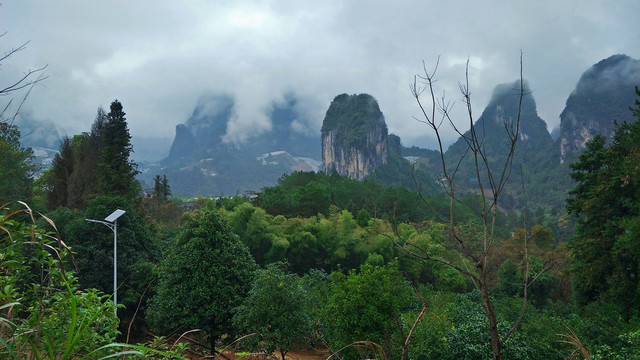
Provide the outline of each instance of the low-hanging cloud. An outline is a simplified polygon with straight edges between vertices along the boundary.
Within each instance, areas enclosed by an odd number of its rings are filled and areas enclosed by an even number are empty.
[[[49,64],[47,84],[34,90],[27,104],[34,118],[54,121],[60,128],[72,134],[88,130],[99,105],[106,106],[116,98],[123,103],[133,136],[172,136],[176,125],[188,119],[202,93],[227,94],[234,98],[234,112],[227,128],[227,141],[238,144],[269,128],[268,110],[288,93],[296,94],[297,127],[318,129],[331,100],[340,93],[369,93],[377,99],[391,132],[398,134],[406,145],[428,146],[431,134],[412,117],[420,114],[408,88],[415,74],[422,71],[422,59],[431,70],[440,55],[436,94],[457,102],[455,116],[465,117],[457,82],[465,80],[465,66],[469,59],[469,83],[476,114],[481,114],[497,84],[515,81],[520,75],[520,50],[524,52],[524,75],[529,81],[541,116],[552,128],[558,125],[560,112],[583,71],[596,62],[618,52],[640,59],[640,32],[635,14],[640,13],[640,3],[634,0],[606,3],[596,0],[577,3],[546,0],[533,3],[509,2],[461,2],[370,1],[366,3],[331,0],[320,2],[279,1],[215,2],[205,1],[167,2],[142,2],[116,1],[89,3],[77,0],[61,4],[28,0],[3,4],[0,8],[0,31],[9,31],[0,41],[3,50],[30,39],[29,47],[0,69],[3,75]],[[456,138],[452,131],[446,141]]]

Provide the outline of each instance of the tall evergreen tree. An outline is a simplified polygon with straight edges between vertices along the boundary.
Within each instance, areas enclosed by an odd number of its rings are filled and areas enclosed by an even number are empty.
[[[171,195],[171,189],[169,185],[167,176],[164,174],[161,182],[162,186],[162,195],[164,200],[167,200]]]
[[[156,175],[154,178],[154,195],[157,199],[158,198],[162,196],[162,178],[160,175]]]
[[[166,201],[171,195],[171,190],[169,185],[167,176],[165,175],[161,176],[157,174],[154,178],[154,188],[155,198]]]
[[[45,174],[46,180],[48,187],[46,195],[47,197],[47,205],[50,209],[54,209],[60,206],[68,206],[69,178],[73,172],[74,164],[72,141],[69,137],[65,137],[60,144],[59,153],[54,156],[51,169]]]
[[[83,133],[72,138],[63,140],[60,147],[60,152],[54,159],[52,169],[46,173],[48,207],[53,210],[59,206],[64,206],[74,209],[85,209],[90,200],[100,195],[117,195],[132,199],[138,194],[139,186],[135,178],[137,165],[128,158],[133,150],[124,112],[120,103],[116,99],[111,105],[111,113],[106,114],[102,107],[99,108],[90,133]]]
[[[101,193],[129,197],[135,196],[138,189],[135,175],[138,173],[136,164],[132,161],[129,158],[133,150],[131,139],[122,105],[118,100],[114,100],[111,104],[110,111],[107,115],[107,120],[104,124],[102,142],[103,146],[101,160],[98,170]]]

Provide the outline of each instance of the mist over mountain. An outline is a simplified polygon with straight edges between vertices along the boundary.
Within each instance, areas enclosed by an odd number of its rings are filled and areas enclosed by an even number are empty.
[[[233,98],[227,95],[204,95],[198,101],[190,117],[182,124],[176,125],[176,134],[167,157],[156,164],[145,167],[140,177],[150,185],[155,174],[167,174],[174,194],[217,196],[223,194],[230,195],[250,190],[258,191],[265,186],[274,185],[282,174],[298,170],[303,171],[314,171],[320,169],[320,134],[318,130],[310,128],[307,121],[296,111],[297,98],[291,94],[285,96],[283,102],[273,104],[265,113],[271,123],[270,128],[260,133],[249,135],[245,141],[237,142],[228,136],[228,129],[236,114],[236,104]],[[253,129],[247,129],[248,134]]]
[[[634,87],[640,85],[640,61],[633,59],[628,56],[619,54],[612,56],[597,63],[583,73],[576,87],[567,100],[565,108],[561,114],[560,137],[561,162],[570,162],[576,159],[577,155],[584,149],[586,144],[594,135],[599,134],[609,137],[614,133],[614,121],[623,122],[631,122],[635,120],[628,109],[633,103],[635,96]]]
[[[625,55],[614,55],[597,63],[585,71],[567,100],[566,107],[561,115],[561,127],[554,129],[555,139],[549,133],[545,123],[538,115],[535,100],[526,81],[520,116],[520,134],[517,145],[511,175],[502,204],[506,208],[519,208],[523,206],[522,182],[526,185],[529,207],[550,207],[558,210],[564,208],[567,192],[573,185],[568,164],[574,161],[590,139],[596,134],[611,136],[615,129],[614,122],[635,121],[628,107],[633,105],[635,97],[634,87],[640,85],[640,62]],[[516,82],[496,86],[491,100],[473,126],[488,157],[489,165],[494,173],[499,172],[506,156],[507,134],[505,127],[514,126],[518,113],[519,91],[520,83]],[[456,187],[463,191],[477,192],[476,174],[471,155],[467,154],[460,166],[456,178]],[[467,148],[465,139],[461,137],[445,151],[445,159],[451,170]],[[417,164],[427,163],[434,174],[442,173],[438,159],[431,154],[425,152],[415,160]],[[471,132],[467,131],[463,136],[468,138]],[[487,185],[486,172],[482,176]],[[414,148],[413,153],[421,153]]]
[[[530,153],[521,160],[529,162],[532,154],[542,152],[547,153],[553,151],[553,142],[544,121],[539,117],[533,95],[527,82],[522,83],[524,87],[520,115],[518,111],[520,99],[520,81],[518,80],[512,83],[502,84],[495,87],[491,100],[474,125],[476,134],[482,141],[487,151],[498,154],[505,151],[505,137],[507,133],[506,126],[510,129],[515,127],[519,114],[520,118],[519,130],[520,136],[518,144],[519,150],[524,153]],[[466,149],[466,143],[462,137],[448,147],[446,154],[447,158],[455,157]],[[466,131],[463,136],[467,137],[471,136],[470,131]],[[502,159],[496,157],[495,162],[500,163]]]
[[[167,157],[171,147],[171,143],[172,139],[169,137],[149,137],[138,136],[132,137],[131,141],[134,149],[132,156],[133,160],[139,163],[150,162],[158,162]]]
[[[27,112],[23,112],[15,119],[15,124],[19,127],[21,134],[21,144],[25,147],[38,147],[50,149],[58,149],[61,139],[59,132],[55,124],[51,121],[40,120],[33,118],[31,113]]]
[[[521,173],[528,185],[536,181],[534,174],[543,173],[541,164],[554,163],[558,156],[552,139],[545,123],[538,114],[535,100],[528,83],[524,80],[522,102],[520,106],[520,79],[511,83],[502,84],[495,87],[491,100],[474,125],[475,135],[479,139],[484,151],[487,155],[490,169],[494,177],[500,176],[508,153],[508,133],[516,130],[519,125],[519,135],[513,160],[514,165],[511,169],[511,177],[508,183],[502,205],[508,208],[522,206],[522,199],[518,195],[521,191]],[[445,160],[450,170],[457,166],[460,157],[464,155],[464,159],[460,164],[454,182],[457,189],[463,191],[478,191],[477,177],[473,155],[467,151],[467,142],[463,139],[472,137],[471,131],[467,130],[459,139],[450,146],[445,153]],[[485,187],[489,184],[487,172],[481,174]]]
[[[315,122],[302,117],[296,110],[296,96],[291,94],[264,111],[271,124],[266,130],[247,129],[246,141],[237,141],[237,134],[230,138],[228,128],[237,115],[235,99],[227,95],[205,95],[200,98],[189,119],[176,127],[176,134],[167,157],[154,166],[146,167],[141,177],[149,183],[155,174],[167,174],[176,194],[201,195],[233,194],[247,190],[259,190],[263,187],[273,185],[282,174],[298,170],[321,170],[321,133],[310,125]],[[506,208],[517,208],[523,206],[522,181],[526,184],[530,206],[546,206],[563,209],[566,192],[572,185],[567,164],[579,153],[586,142],[597,133],[612,134],[614,121],[632,121],[628,107],[634,103],[634,85],[640,84],[639,62],[625,55],[615,55],[597,63],[586,71],[566,101],[567,105],[561,115],[562,125],[554,130],[555,138],[551,136],[545,122],[539,115],[534,95],[525,80],[520,117],[519,136],[511,176],[502,205]],[[475,123],[476,136],[480,137],[493,171],[504,162],[506,147],[506,127],[514,126],[518,116],[520,80],[495,86],[491,100]],[[412,166],[430,192],[439,191],[436,180],[442,172],[437,152],[417,147],[404,148],[399,137],[388,134],[388,161],[367,177],[381,182],[413,188]],[[331,104],[322,129],[336,132],[333,143],[347,148],[368,143],[367,137],[379,117],[387,130],[377,102],[372,113],[371,95],[363,94],[359,106],[347,107],[345,101]],[[457,171],[456,186],[463,191],[478,191],[472,159],[468,155]],[[455,163],[467,146],[462,137],[448,147],[444,157],[450,166]],[[335,99],[348,98],[345,93]],[[344,163],[345,168],[356,165]]]

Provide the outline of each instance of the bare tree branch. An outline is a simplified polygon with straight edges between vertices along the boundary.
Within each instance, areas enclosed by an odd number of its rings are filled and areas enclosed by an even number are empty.
[[[469,59],[466,65],[464,82],[457,84],[465,105],[468,130],[464,131],[457,126],[451,115],[453,104],[447,101],[444,95],[436,101],[434,81],[438,63],[431,72],[423,61],[423,74],[416,75],[410,88],[422,115],[417,121],[426,125],[434,132],[440,153],[442,175],[439,180],[449,198],[449,210],[448,229],[449,239],[457,245],[461,261],[461,266],[446,259],[433,256],[418,246],[402,240],[398,233],[396,238],[390,237],[396,246],[406,253],[418,259],[445,264],[469,278],[481,293],[482,304],[489,322],[489,330],[493,355],[493,359],[502,359],[500,348],[521,322],[526,307],[530,272],[528,260],[527,239],[525,234],[525,254],[526,262],[523,305],[519,319],[501,339],[498,333],[497,318],[489,297],[490,283],[488,278],[489,260],[494,248],[496,239],[496,222],[499,212],[499,200],[511,175],[516,148],[519,140],[522,103],[525,95],[521,52],[520,61],[520,82],[518,110],[514,120],[504,120],[505,138],[504,160],[499,164],[494,164],[485,144],[487,136],[484,122],[479,125],[474,122],[469,81]],[[456,194],[456,185],[455,178],[461,168],[466,165],[468,161],[472,164],[481,205],[475,206]],[[460,232],[457,216],[458,205],[466,206],[480,218],[482,228],[480,241],[473,241]],[[464,145],[464,150],[459,150],[458,159],[446,159],[440,127],[444,121],[448,123],[453,131],[459,135]],[[441,119],[436,123],[436,112],[440,113]],[[426,198],[421,195],[421,199],[427,203]]]
[[[13,101],[10,99],[0,113],[0,121],[6,122],[12,125],[19,112],[34,86],[39,83],[48,78],[44,72],[48,65],[47,65],[34,69],[30,69],[23,73],[18,79],[13,81],[8,85],[4,85],[0,86],[0,96],[9,96],[13,93],[23,89],[28,89],[27,93],[22,98],[17,109],[12,116],[5,118],[5,115],[10,108]],[[21,45],[6,52],[0,58],[0,64],[12,56],[26,48],[30,41],[27,41]],[[1,38],[7,33],[5,32],[0,35]]]
[[[424,299],[411,279],[405,274],[405,278],[407,278],[414,291],[418,297],[421,303],[422,307],[421,311],[414,322],[407,336],[404,341],[401,356],[401,360],[404,360],[406,356],[408,347],[410,345],[412,336],[414,331],[423,315],[425,314],[426,310],[426,304]]]

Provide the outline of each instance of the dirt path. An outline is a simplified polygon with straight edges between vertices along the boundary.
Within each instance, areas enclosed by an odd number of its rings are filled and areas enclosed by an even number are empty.
[[[328,351],[318,351],[310,349],[299,350],[291,351],[285,355],[286,360],[324,360],[328,355]],[[242,357],[233,353],[225,352],[226,358],[219,355],[215,357],[215,360],[265,360],[265,357],[261,356],[247,355]],[[211,359],[211,356],[202,356],[192,352],[186,356],[193,360],[198,360]],[[280,360],[280,354],[273,354],[272,360]]]

